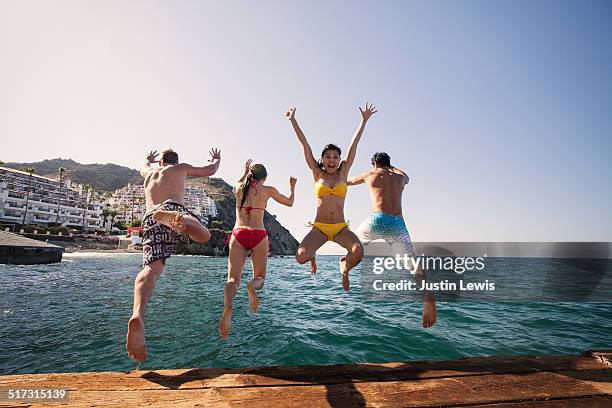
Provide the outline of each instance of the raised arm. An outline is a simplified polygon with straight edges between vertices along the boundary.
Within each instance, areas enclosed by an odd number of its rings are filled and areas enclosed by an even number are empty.
[[[354,185],[358,185],[364,183],[367,177],[370,174],[369,171],[358,176],[353,177],[349,177],[347,181],[347,185],[351,186]]]
[[[393,166],[390,167],[390,169],[395,173],[404,176],[404,184],[408,184],[409,180],[409,176],[402,170]]]
[[[251,167],[252,159],[248,159],[245,164],[244,172],[242,176],[238,181],[240,183],[244,182],[250,171]]]
[[[143,177],[145,177],[147,173],[151,170],[151,163],[153,163],[157,162],[157,158],[158,154],[156,151],[150,151],[142,166],[141,165],[140,174]]]
[[[290,109],[285,113],[285,117],[290,121],[294,130],[299,141],[302,145],[305,159],[309,167],[313,172],[318,170],[318,164],[312,152],[312,150],[295,117],[296,107]]]
[[[366,102],[365,107],[366,108],[362,110],[359,106],[361,117],[360,123],[352,139],[346,156],[344,160],[345,166],[345,171],[349,172],[348,171],[352,165],[354,161],[358,144],[361,138],[364,129],[367,122],[372,115],[377,112],[373,105]]]
[[[290,195],[287,197],[282,194],[274,187],[270,187],[270,197],[279,203],[292,208],[294,201],[294,194],[295,186],[297,179],[293,177],[290,177]]]
[[[211,176],[216,173],[219,167],[221,158],[220,154],[220,150],[213,148],[210,150],[211,159],[209,159],[210,164],[206,166],[199,167],[193,166],[189,164],[184,163],[180,165],[186,172],[188,176],[203,177]]]

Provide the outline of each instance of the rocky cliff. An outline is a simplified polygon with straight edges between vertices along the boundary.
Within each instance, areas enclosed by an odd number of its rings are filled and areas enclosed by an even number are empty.
[[[220,178],[195,178],[187,180],[189,184],[201,186],[216,202],[218,215],[210,221],[209,228],[212,235],[211,240],[205,244],[192,243],[186,245],[182,244],[177,246],[177,252],[181,253],[213,255],[227,254],[227,247],[225,241],[235,222],[235,197],[232,191],[232,187]],[[271,255],[294,255],[297,249],[298,243],[288,230],[281,225],[272,214],[266,211],[264,217],[264,223],[269,236]]]

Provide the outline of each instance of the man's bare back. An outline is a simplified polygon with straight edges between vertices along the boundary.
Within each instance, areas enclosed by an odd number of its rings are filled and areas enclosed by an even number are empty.
[[[212,161],[211,165],[200,167],[196,167],[186,163],[181,163],[171,164],[160,162],[160,168],[153,168],[149,165],[156,162],[156,152],[151,152],[148,157],[140,172],[145,179],[144,184],[146,207],[149,210],[168,200],[182,205],[184,203],[185,187],[185,181],[188,176],[204,177],[214,174],[218,168],[220,159],[219,152],[211,151]]]
[[[185,182],[187,174],[183,164],[178,164],[174,165],[167,165],[162,167],[149,170],[145,176],[144,186],[147,211],[151,209],[167,200],[170,200],[179,204],[183,204],[185,192]]]
[[[395,216],[402,215],[401,199],[404,187],[408,182],[408,176],[402,171],[394,167],[377,167],[368,172],[356,177],[350,179],[348,184],[358,184],[363,182],[368,186],[368,190],[372,201],[373,211],[381,212],[385,214]]]

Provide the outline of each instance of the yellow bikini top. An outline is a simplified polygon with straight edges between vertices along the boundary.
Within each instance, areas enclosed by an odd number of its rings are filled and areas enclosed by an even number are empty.
[[[319,197],[318,198],[329,195],[333,195],[341,197],[345,197],[347,193],[347,183],[340,183],[335,186],[331,188],[317,181],[315,184],[315,197]]]

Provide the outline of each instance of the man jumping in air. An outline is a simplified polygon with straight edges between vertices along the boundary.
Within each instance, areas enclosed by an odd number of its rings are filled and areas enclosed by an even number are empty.
[[[144,321],[146,307],[156,283],[164,268],[166,258],[170,258],[175,243],[180,240],[184,242],[191,240],[201,243],[207,242],[210,238],[210,233],[197,216],[184,207],[185,183],[187,176],[203,177],[215,174],[220,164],[220,151],[214,148],[210,151],[211,157],[209,166],[197,167],[184,163],[179,163],[178,154],[170,149],[163,151],[158,167],[152,168],[151,164],[157,162],[157,151],[150,152],[139,173],[143,176],[146,204],[146,213],[143,220],[143,268],[135,279],[133,313],[129,320],[126,344],[127,353],[133,360],[140,362],[148,358],[145,344]]]
[[[373,208],[372,214],[354,231],[364,246],[371,241],[379,239],[385,240],[389,245],[401,247],[403,253],[409,256],[414,256],[413,248],[409,234],[402,215],[401,200],[404,187],[409,182],[409,177],[401,170],[392,166],[390,162],[390,156],[386,153],[375,153],[371,160],[373,168],[360,176],[348,178],[348,185],[355,185],[364,183],[368,186]],[[432,292],[423,292],[423,302],[422,325],[425,329],[432,326],[436,323],[436,303]],[[421,281],[426,278],[420,266],[414,275],[420,288]]]

